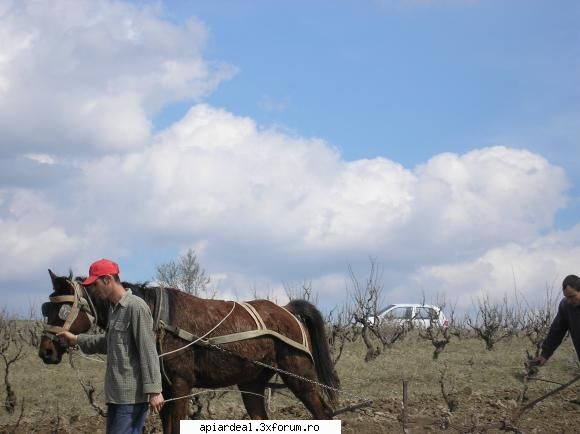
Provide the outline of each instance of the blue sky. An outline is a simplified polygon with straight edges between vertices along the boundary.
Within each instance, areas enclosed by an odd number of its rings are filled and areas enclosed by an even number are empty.
[[[192,14],[202,18],[212,32],[207,51],[208,57],[227,61],[239,68],[239,74],[208,97],[209,102],[255,119],[262,125],[277,124],[296,130],[302,135],[323,137],[339,147],[348,159],[382,156],[400,159],[411,164],[424,161],[440,149],[460,152],[470,149],[475,141],[480,143],[577,110],[579,86],[576,81],[579,64],[579,32],[576,25],[580,10],[576,2],[562,2],[557,9],[545,2],[459,2],[443,5],[385,7],[375,2],[344,2],[294,2],[284,5],[266,2],[204,2],[196,5],[180,2],[168,2],[168,15],[186,16]],[[265,107],[267,101],[279,106],[278,110]]]
[[[578,159],[570,158],[578,147],[578,131],[553,130],[551,126],[578,114],[580,93],[577,77],[580,70],[580,32],[576,24],[580,18],[580,5],[570,0],[557,5],[537,1],[377,2],[294,2],[286,4],[267,2],[169,2],[165,3],[167,17],[178,22],[192,15],[200,17],[212,32],[207,49],[208,57],[228,61],[240,69],[234,80],[225,83],[206,99],[212,104],[255,119],[262,126],[276,125],[302,135],[321,137],[339,149],[344,158],[350,160],[380,156],[396,160],[408,167],[423,163],[438,152],[463,152],[505,140],[520,141],[523,147],[540,153],[552,162],[568,169],[577,201],[580,166]],[[157,121],[164,126],[187,109],[188,103],[178,103],[161,113]],[[562,211],[558,217],[559,224],[568,226],[576,222],[573,213]]]
[[[345,299],[349,264],[363,278],[372,256],[383,266],[387,302],[412,302],[442,294],[465,307],[483,290],[497,297],[513,290],[513,275],[528,298],[536,298],[547,286],[578,270],[580,197],[580,4],[563,0],[556,6],[540,1],[404,0],[292,2],[242,1],[159,2],[63,1],[40,4],[25,2],[3,4],[0,27],[5,44],[0,71],[0,166],[0,222],[5,266],[0,268],[0,302],[11,307],[46,297],[46,268],[83,274],[92,260],[103,256],[117,259],[129,280],[151,280],[155,266],[193,247],[223,297],[248,298],[256,292],[268,293],[284,301],[284,287],[311,281],[329,308]]]

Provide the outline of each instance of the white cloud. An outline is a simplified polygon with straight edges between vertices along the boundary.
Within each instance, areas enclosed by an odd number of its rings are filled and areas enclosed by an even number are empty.
[[[504,147],[483,148],[462,155],[440,154],[412,171],[384,158],[346,162],[324,141],[289,136],[273,130],[260,130],[252,120],[204,105],[193,107],[183,119],[156,137],[154,143],[139,152],[88,160],[80,165],[82,176],[68,196],[76,199],[66,206],[66,213],[77,216],[75,231],[90,234],[85,225],[107,228],[105,234],[115,246],[130,245],[137,241],[155,243],[160,237],[181,246],[203,243],[203,259],[218,273],[245,273],[270,279],[289,266],[297,273],[318,278],[322,275],[343,272],[352,258],[366,258],[370,253],[395,268],[402,267],[412,274],[415,267],[426,266],[419,275],[447,263],[454,266],[488,254],[507,243],[529,243],[551,227],[554,215],[565,203],[566,178],[564,172],[536,154]],[[104,238],[102,229],[96,236]]]
[[[3,134],[0,144],[4,152],[27,151],[34,153],[82,153],[93,150],[122,151],[138,148],[148,144],[151,134],[151,115],[171,101],[202,98],[215,88],[219,82],[233,75],[233,68],[207,62],[200,56],[207,37],[207,31],[202,23],[192,18],[180,27],[161,19],[161,10],[108,0],[70,0],[55,2],[14,2],[6,5],[0,19],[0,37],[3,42],[0,53],[0,130]]]
[[[33,153],[29,154],[25,154],[24,157],[37,162],[41,164],[52,165],[56,164],[56,162],[55,158],[49,155],[45,154],[38,154]]]
[[[416,274],[408,279],[407,288],[398,288],[392,291],[400,297],[410,287],[427,289],[432,295],[436,292],[446,294],[447,298],[457,302],[460,307],[469,307],[475,299],[483,294],[487,294],[493,299],[498,300],[504,296],[513,297],[515,291],[532,304],[540,300],[546,288],[554,288],[558,292],[561,288],[561,282],[567,274],[579,274],[577,259],[580,254],[580,224],[567,231],[553,232],[526,243],[511,243],[490,249],[480,256],[471,260],[437,265],[420,266]]]
[[[86,175],[84,189],[97,195],[90,200],[97,203],[115,202],[126,205],[128,196],[142,201],[129,199],[143,217],[137,219],[154,231],[188,233],[193,236],[210,233],[216,238],[226,237],[244,243],[284,243],[292,250],[365,249],[380,246],[382,236],[400,225],[411,211],[411,188],[416,178],[401,166],[385,159],[351,162],[342,162],[338,153],[322,141],[293,138],[272,130],[260,131],[252,121],[203,105],[192,108],[184,119],[159,136],[155,143],[141,152],[121,157],[109,157],[89,162],[84,168]],[[117,176],[103,179],[102,172],[115,169]],[[123,185],[117,185],[118,178],[123,179]]]
[[[415,214],[410,226],[419,230],[428,244],[442,249],[459,248],[461,252],[475,252],[510,241],[530,240],[543,230],[551,228],[556,212],[566,205],[567,179],[562,169],[552,165],[542,157],[525,150],[518,150],[498,146],[472,151],[460,156],[455,154],[441,154],[434,157],[426,164],[416,169],[417,181]]]
[[[2,159],[0,202],[0,288],[8,282],[29,282],[31,269],[73,269],[81,272],[96,257],[130,258],[195,246],[206,269],[218,279],[221,295],[248,298],[254,289],[284,299],[283,282],[309,281],[325,295],[325,303],[344,297],[346,265],[367,267],[369,254],[384,265],[391,295],[409,297],[410,289],[445,292],[459,299],[485,287],[495,294],[511,288],[513,268],[520,287],[533,292],[563,273],[573,272],[579,228],[562,234],[553,231],[554,216],[567,202],[567,179],[564,171],[536,153],[504,146],[486,147],[462,154],[439,154],[414,169],[384,158],[347,161],[326,141],[258,127],[254,121],[204,104],[195,104],[183,118],[154,136],[151,132],[152,114],[170,101],[202,98],[232,71],[209,63],[200,56],[207,36],[203,25],[194,19],[180,27],[161,20],[158,10],[105,1],[88,1],[11,3],[0,18],[0,36],[5,43],[0,50],[0,144],[5,156],[18,149],[19,156]]]
[[[2,261],[0,261],[0,279],[16,280],[25,279],[30,275],[30,270],[43,267],[47,264],[60,262],[63,257],[67,257],[82,248],[82,243],[78,236],[70,233],[61,225],[57,221],[57,211],[44,199],[42,195],[28,190],[20,190],[12,191],[0,190],[0,206],[4,211],[0,219],[0,250],[2,254]]]
[[[539,248],[532,243],[551,228],[555,213],[566,204],[566,177],[562,170],[529,151],[498,146],[471,151],[463,155],[441,154],[412,170],[384,158],[345,162],[336,150],[322,140],[290,136],[279,131],[259,129],[254,121],[205,105],[196,105],[178,122],[155,137],[149,145],[131,153],[71,160],[57,159],[51,167],[72,171],[66,183],[48,190],[20,189],[6,192],[0,208],[5,236],[0,254],[8,265],[0,270],[0,280],[18,277],[13,270],[26,260],[33,268],[68,263],[83,271],[92,256],[130,257],[145,248],[154,252],[159,246],[203,246],[201,259],[211,272],[222,276],[219,286],[223,296],[234,295],[247,299],[253,288],[283,297],[283,282],[311,279],[327,294],[342,299],[345,283],[337,284],[349,263],[355,266],[371,254],[384,263],[388,274],[413,287],[448,293],[458,297],[485,287],[496,293],[509,285],[512,265],[526,288],[539,279],[539,268],[552,279],[573,263],[566,259],[565,237],[543,238]],[[41,166],[46,157],[32,156]],[[543,248],[550,239],[555,248]],[[464,292],[468,282],[475,286]],[[406,287],[400,294],[410,295]]]
[[[284,112],[288,108],[289,104],[289,98],[287,97],[280,101],[274,98],[269,95],[263,95],[258,102],[259,107],[266,111],[273,112]]]

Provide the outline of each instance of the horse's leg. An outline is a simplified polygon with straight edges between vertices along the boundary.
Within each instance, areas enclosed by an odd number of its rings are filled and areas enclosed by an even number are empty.
[[[159,415],[161,420],[163,432],[165,434],[172,434],[172,422],[171,415],[173,411],[174,403],[173,401],[169,402],[166,402],[161,409]],[[163,394],[165,400],[172,398],[171,392],[164,390]]]
[[[265,399],[264,394],[267,383],[274,373],[270,371],[265,371],[254,381],[238,384],[238,387],[241,392],[243,402],[250,419],[263,419],[261,420],[269,419],[265,408]]]
[[[333,419],[333,411],[327,403],[323,399],[320,386],[296,377],[285,374],[279,374],[286,385],[305,406],[311,413],[314,419],[318,420]],[[294,356],[294,360],[288,360],[293,357],[287,357],[288,366],[281,368],[307,379],[316,381],[317,379],[315,368],[311,360],[304,355]]]
[[[186,420],[188,415],[188,397],[171,401],[164,404],[160,413],[163,426],[163,434],[179,434],[180,430],[180,420]],[[178,398],[189,395],[191,388],[187,382],[179,378],[176,378],[164,394],[164,399]]]

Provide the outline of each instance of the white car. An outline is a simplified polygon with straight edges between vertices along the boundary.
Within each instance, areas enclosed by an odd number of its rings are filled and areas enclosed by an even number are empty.
[[[404,324],[408,323],[416,327],[422,327],[426,328],[432,325],[443,327],[448,327],[448,321],[445,316],[440,307],[432,305],[416,304],[392,304],[378,312],[379,322]],[[374,322],[375,318],[370,316],[369,321]]]

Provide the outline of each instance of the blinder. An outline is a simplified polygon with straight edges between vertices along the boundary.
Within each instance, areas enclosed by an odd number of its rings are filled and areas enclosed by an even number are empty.
[[[58,314],[58,318],[59,318],[64,321],[66,321],[67,317],[71,311],[72,309],[71,305],[67,304],[62,304],[59,310]],[[41,310],[43,317],[47,318],[49,313],[50,305],[53,303],[49,302],[46,302],[41,305]]]
[[[73,290],[73,294],[67,295],[58,295],[49,297],[50,302],[42,304],[41,309],[43,316],[47,317],[49,309],[51,304],[62,303],[58,313],[58,318],[65,322],[60,326],[45,324],[44,333],[52,339],[56,333],[69,330],[72,325],[81,311],[85,312],[91,324],[96,324],[96,311],[87,293],[86,297],[84,297],[80,285],[75,281],[68,280]]]
[[[59,310],[58,316],[61,320],[66,321],[67,318],[72,309],[70,305],[66,304],[63,304]]]

